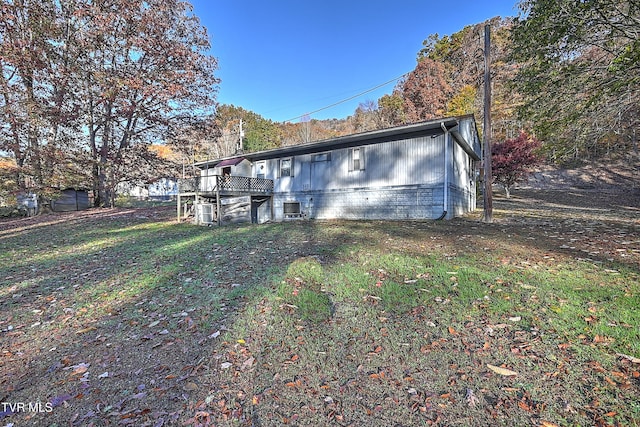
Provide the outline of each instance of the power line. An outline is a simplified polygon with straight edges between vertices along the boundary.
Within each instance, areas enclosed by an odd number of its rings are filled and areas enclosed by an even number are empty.
[[[356,98],[373,91],[390,83],[398,80],[404,77],[410,73],[408,72],[393,79],[387,81],[374,87],[347,98],[334,103],[329,105],[307,113],[301,115],[284,121],[285,122],[290,122],[316,113],[333,107]]]

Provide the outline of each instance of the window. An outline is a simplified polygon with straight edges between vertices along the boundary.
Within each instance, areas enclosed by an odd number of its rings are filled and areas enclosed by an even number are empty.
[[[265,161],[261,161],[256,163],[256,177],[259,178],[265,178],[266,176],[266,163]]]
[[[286,158],[280,160],[280,177],[288,177],[293,176],[292,163],[292,158]]]
[[[330,161],[331,159],[331,152],[324,152],[326,153],[322,153],[314,154],[312,157],[312,162],[323,162]]]
[[[360,163],[361,165],[360,158],[360,149],[358,148],[354,148],[353,151],[353,158],[352,156],[353,162],[353,169],[356,170],[360,170]]]
[[[351,148],[349,154],[350,155],[349,168],[350,171],[357,171],[365,169],[364,164],[364,147]]]

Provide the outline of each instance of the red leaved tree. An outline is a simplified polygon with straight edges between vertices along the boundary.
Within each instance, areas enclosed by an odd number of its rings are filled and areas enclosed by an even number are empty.
[[[435,118],[444,115],[446,111],[447,102],[450,98],[451,94],[451,88],[447,80],[445,69],[444,65],[429,58],[424,58],[419,61],[417,66],[408,76],[401,89],[407,121],[411,123]]]
[[[494,181],[502,185],[505,190],[506,196],[510,198],[510,190],[514,184],[525,179],[528,175],[531,168],[540,163],[541,159],[536,152],[541,145],[539,140],[523,131],[517,138],[511,139],[496,143],[492,147],[492,170]]]

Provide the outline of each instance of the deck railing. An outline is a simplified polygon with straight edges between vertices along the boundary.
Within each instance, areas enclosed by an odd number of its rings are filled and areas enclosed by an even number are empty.
[[[181,179],[178,180],[179,193],[188,193],[192,192],[203,193],[225,192],[242,193],[269,193],[273,192],[273,180],[261,178],[255,178],[239,176],[228,176],[215,175]]]

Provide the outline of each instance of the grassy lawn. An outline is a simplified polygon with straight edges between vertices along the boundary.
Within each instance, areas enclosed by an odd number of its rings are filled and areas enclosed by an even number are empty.
[[[196,425],[263,426],[291,425],[388,426],[436,425],[441,426],[640,426],[640,212],[637,202],[579,193],[550,197],[548,193],[533,192],[495,201],[495,224],[482,224],[475,216],[446,222],[298,222],[206,228],[173,222],[173,208],[99,210],[0,222],[0,398],[0,424],[20,426]]]

